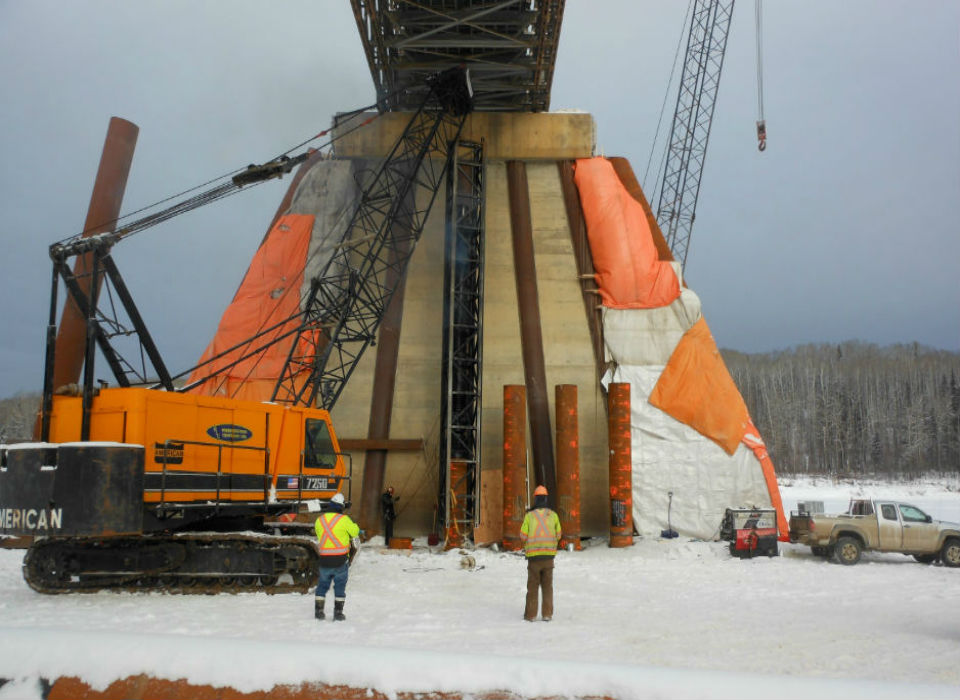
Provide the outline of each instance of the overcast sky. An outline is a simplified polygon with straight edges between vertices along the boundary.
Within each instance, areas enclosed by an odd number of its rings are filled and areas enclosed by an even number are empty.
[[[757,91],[754,1],[739,0],[734,14],[687,266],[687,283],[702,296],[704,313],[720,346],[751,352],[854,339],[883,344],[917,342],[939,348],[960,350],[960,2],[953,0],[816,0],[764,3],[764,88],[769,147],[762,155],[756,148]],[[125,198],[125,213],[246,165],[267,160],[327,127],[333,113],[370,104],[375,95],[348,0],[226,1],[0,0],[0,235],[3,245],[0,397],[40,389],[50,282],[49,244],[82,229],[109,118],[117,115],[138,124],[140,133]],[[287,186],[287,179],[256,188],[142,233],[117,247],[115,257],[171,369],[182,370],[196,361],[234,292]],[[552,108],[589,110],[596,118],[600,153],[627,156],[641,179],[648,162],[687,3],[680,0],[567,0],[554,81]],[[661,147],[657,146],[646,186],[653,191]],[[673,88],[661,129],[668,128],[676,96]]]

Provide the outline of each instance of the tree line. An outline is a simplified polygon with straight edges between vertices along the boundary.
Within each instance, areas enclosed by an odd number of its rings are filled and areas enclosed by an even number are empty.
[[[932,349],[914,344],[881,347],[853,341],[837,345],[805,345],[788,350],[755,355],[724,349],[721,353],[765,442],[779,474],[851,477],[911,478],[922,475],[960,475],[960,353]],[[31,440],[40,399],[36,394],[22,394],[0,401],[0,444]]]
[[[884,347],[853,341],[837,345],[806,345],[783,351],[752,355],[724,349],[721,353],[780,474],[803,474],[858,478],[875,476],[883,478],[911,478],[923,475],[957,475],[960,471],[960,353],[932,349],[915,344]]]

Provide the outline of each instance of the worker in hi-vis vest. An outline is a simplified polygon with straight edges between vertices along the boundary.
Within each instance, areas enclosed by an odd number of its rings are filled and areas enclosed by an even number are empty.
[[[354,553],[358,548],[360,528],[350,517],[343,513],[345,502],[343,493],[336,493],[332,498],[316,521],[315,528],[319,542],[320,563],[318,583],[315,594],[315,618],[321,620],[325,619],[325,598],[332,582],[335,596],[334,621],[341,621],[346,619],[343,612],[348,576],[348,569],[351,558],[351,547]]]
[[[539,594],[542,590],[541,616],[544,621],[551,621],[553,614],[553,578],[554,560],[562,531],[557,513],[550,509],[547,504],[548,491],[544,486],[538,485],[534,492],[534,506],[527,511],[520,529],[520,539],[523,544],[527,560],[527,590],[524,619],[533,622],[537,615]]]

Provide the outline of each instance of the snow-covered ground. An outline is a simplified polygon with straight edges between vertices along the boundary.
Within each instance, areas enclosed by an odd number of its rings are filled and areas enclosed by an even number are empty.
[[[590,540],[582,553],[560,552],[555,567],[555,620],[530,624],[522,620],[526,568],[522,556],[485,549],[471,552],[476,568],[462,568],[464,553],[433,551],[418,541],[412,553],[385,551],[378,537],[365,544],[350,573],[345,623],[319,622],[312,618],[313,596],[249,594],[209,596],[115,593],[47,597],[30,591],[20,576],[23,551],[0,550],[0,678],[13,679],[0,689],[0,698],[40,698],[38,679],[77,675],[98,689],[121,677],[142,674],[252,691],[305,680],[372,688],[391,696],[402,691],[460,691],[468,694],[501,689],[529,697],[604,695],[616,698],[745,697],[960,697],[960,570],[923,565],[906,556],[867,554],[858,566],[844,567],[815,558],[804,548],[782,543],[780,558],[731,559],[724,543],[639,538],[632,548],[610,549],[602,539]],[[782,490],[787,509],[804,500],[825,500],[829,510],[844,509],[851,495],[894,497],[913,503],[939,519],[960,521],[960,483],[854,486],[783,479]]]

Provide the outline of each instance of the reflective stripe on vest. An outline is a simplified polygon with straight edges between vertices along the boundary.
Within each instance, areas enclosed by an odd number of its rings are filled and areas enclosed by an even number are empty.
[[[529,534],[524,546],[525,551],[528,556],[548,554],[552,555],[556,553],[557,543],[557,538],[555,532],[548,526],[547,519],[547,513],[550,512],[543,509],[536,509],[528,513],[533,516],[534,522],[533,531]]]
[[[334,529],[339,521],[346,516],[342,514],[337,514],[330,520],[325,519],[323,514],[318,519],[324,532],[320,535],[320,552],[321,556],[331,556],[349,554],[349,542],[343,542],[334,534]]]

